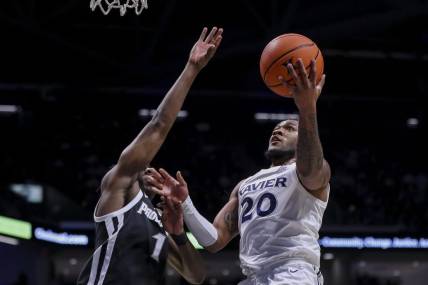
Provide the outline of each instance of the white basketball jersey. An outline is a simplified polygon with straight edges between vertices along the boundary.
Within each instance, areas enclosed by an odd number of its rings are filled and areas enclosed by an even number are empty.
[[[274,263],[283,260],[302,260],[319,267],[320,263],[320,248],[318,242],[318,232],[321,226],[323,216],[327,203],[316,198],[306,191],[298,180],[295,163],[292,164],[263,169],[245,180],[240,186],[238,194],[239,200],[240,259],[243,273],[247,275],[252,272],[256,272]]]

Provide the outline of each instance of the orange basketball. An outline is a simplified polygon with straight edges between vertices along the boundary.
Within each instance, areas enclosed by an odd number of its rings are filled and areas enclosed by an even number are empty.
[[[282,96],[291,97],[290,90],[281,83],[278,79],[280,75],[286,80],[289,85],[295,85],[294,81],[288,73],[286,65],[291,62],[296,67],[297,58],[301,58],[309,75],[311,59],[315,59],[316,63],[316,79],[317,83],[320,81],[323,73],[324,65],[323,57],[320,50],[314,42],[303,35],[290,33],[278,36],[267,44],[262,53],[260,61],[260,72],[264,82],[275,93]]]

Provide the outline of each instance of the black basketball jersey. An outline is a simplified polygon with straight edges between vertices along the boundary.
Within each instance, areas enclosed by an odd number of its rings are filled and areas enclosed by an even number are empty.
[[[166,262],[168,242],[160,217],[151,202],[147,195],[140,191],[137,196],[125,206],[119,210],[101,217],[94,216],[96,227],[96,250],[81,272],[77,282],[78,285],[147,285],[162,284]]]

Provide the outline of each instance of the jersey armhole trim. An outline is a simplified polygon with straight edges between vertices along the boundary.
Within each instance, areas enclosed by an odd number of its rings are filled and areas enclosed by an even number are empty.
[[[117,210],[102,216],[96,216],[96,214],[95,214],[98,207],[99,201],[97,203],[96,207],[95,207],[93,216],[95,222],[100,222],[104,221],[109,218],[122,214],[128,211],[137,204],[139,200],[143,197],[143,195],[142,191],[139,191],[137,195],[127,204],[123,207]]]
[[[315,201],[320,203],[322,206],[326,207],[328,203],[330,191],[330,184],[327,184],[326,188],[327,192],[327,201],[324,201],[314,196],[309,193],[310,190],[303,185],[297,172],[297,168],[295,168],[294,171],[297,181],[302,191],[303,192],[308,196],[315,200]]]

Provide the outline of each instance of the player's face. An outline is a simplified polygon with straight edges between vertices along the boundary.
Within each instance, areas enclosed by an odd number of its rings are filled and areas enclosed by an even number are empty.
[[[274,129],[270,138],[268,151],[271,150],[294,151],[296,150],[298,133],[298,120],[287,120],[279,123]]]

